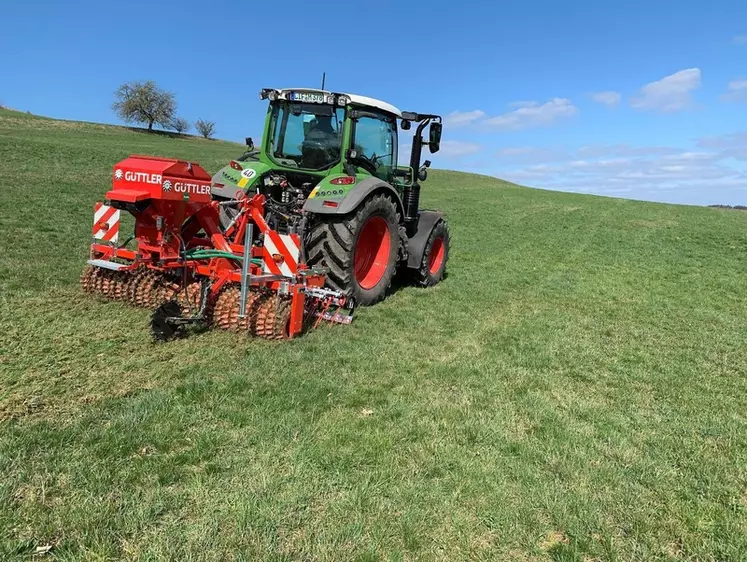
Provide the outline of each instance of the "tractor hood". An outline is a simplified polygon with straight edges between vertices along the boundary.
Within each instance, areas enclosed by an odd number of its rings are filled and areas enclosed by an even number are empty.
[[[263,163],[254,160],[243,162],[232,160],[228,165],[220,169],[212,178],[212,195],[224,198],[234,198],[237,191],[246,191],[252,188],[254,184],[260,177],[271,169],[271,167]]]

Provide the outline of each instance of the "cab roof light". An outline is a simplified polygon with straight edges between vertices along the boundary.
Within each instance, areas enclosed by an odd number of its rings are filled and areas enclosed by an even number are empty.
[[[272,102],[276,100],[278,96],[277,90],[270,88],[263,88],[260,92],[259,97],[262,101],[269,98]]]

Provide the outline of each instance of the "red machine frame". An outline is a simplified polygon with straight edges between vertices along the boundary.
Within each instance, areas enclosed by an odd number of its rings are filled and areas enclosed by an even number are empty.
[[[303,263],[292,263],[293,276],[266,273],[262,264],[283,263],[290,257],[286,252],[270,254],[265,244],[253,243],[247,251],[246,242],[253,240],[255,227],[263,241],[267,236],[279,241],[279,233],[270,228],[265,219],[265,197],[261,193],[248,197],[241,193],[237,199],[228,203],[215,202],[210,195],[210,176],[197,164],[178,160],[145,156],[133,156],[115,165],[113,189],[106,193],[106,204],[131,213],[135,218],[136,249],[129,249],[109,243],[94,242],[91,246],[90,265],[117,271],[130,272],[142,267],[161,272],[185,269],[191,281],[210,279],[208,299],[214,301],[228,282],[242,285],[242,306],[247,291],[264,288],[291,300],[290,316],[285,337],[295,337],[303,331],[307,296],[316,299],[321,305],[317,317],[339,322],[327,313],[330,306],[341,307],[346,305],[346,298],[341,294],[325,288],[325,270],[310,269]],[[237,213],[224,233],[220,227],[220,206],[227,204],[237,209]],[[247,268],[242,267],[244,259],[250,260]]]

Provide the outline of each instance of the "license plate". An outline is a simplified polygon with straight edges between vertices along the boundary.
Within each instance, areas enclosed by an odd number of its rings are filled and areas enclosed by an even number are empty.
[[[308,103],[324,103],[325,101],[324,95],[320,93],[308,92],[291,92],[289,97],[291,101],[301,102]]]

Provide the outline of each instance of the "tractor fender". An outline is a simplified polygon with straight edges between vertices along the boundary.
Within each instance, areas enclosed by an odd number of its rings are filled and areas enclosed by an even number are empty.
[[[424,251],[429,237],[434,228],[439,221],[444,219],[444,213],[439,211],[423,210],[419,212],[417,229],[414,235],[408,239],[408,259],[407,266],[410,268],[419,268],[422,261]]]
[[[347,214],[354,211],[360,204],[372,194],[380,192],[389,195],[395,202],[400,217],[404,219],[404,207],[398,192],[390,184],[375,177],[367,177],[356,184],[349,190],[341,196],[320,196],[327,186],[325,180],[317,186],[322,189],[314,196],[307,199],[304,205],[304,211],[319,214]],[[337,207],[322,206],[324,202],[329,200],[338,203]]]

